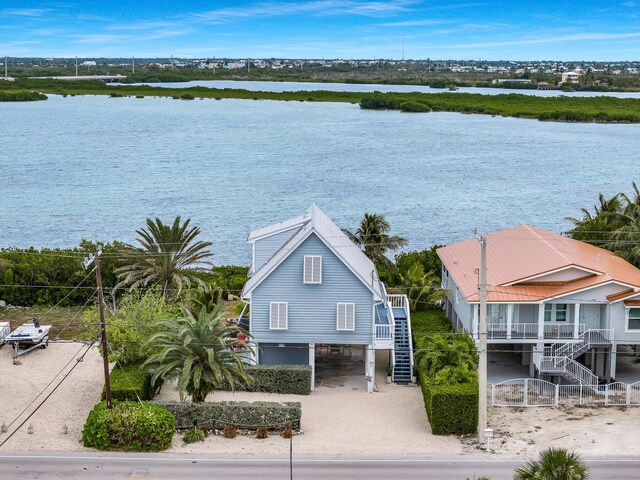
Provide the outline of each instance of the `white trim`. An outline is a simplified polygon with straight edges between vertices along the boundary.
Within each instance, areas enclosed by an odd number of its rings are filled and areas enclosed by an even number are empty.
[[[283,302],[276,301],[272,302],[269,302],[269,330],[288,330],[288,302]],[[273,317],[272,319],[273,307],[274,305],[278,305],[278,312],[277,327],[273,327]],[[284,306],[284,327],[281,326],[281,314],[280,309],[283,304]]]
[[[374,300],[384,300],[378,297],[379,293],[370,285],[367,279],[363,279],[352,267],[349,263],[345,261],[342,255],[313,228],[306,226],[287,243],[280,249],[289,248],[288,252],[267,268],[266,268],[275,257],[270,260],[258,271],[260,276],[252,286],[243,292],[243,297],[247,295],[257,287],[263,281],[287,258],[312,234],[315,234],[334,254],[374,295]],[[379,277],[375,279],[380,283]],[[294,244],[289,245],[295,239]],[[251,278],[248,283],[255,277]],[[305,232],[305,228],[309,229]],[[300,237],[296,239],[297,235]]]
[[[255,236],[251,236],[256,232],[273,227],[279,224],[276,224],[260,228],[253,231],[248,234],[247,239],[248,242],[253,242],[261,240],[265,238],[297,228],[304,226],[306,223],[310,221],[309,217],[301,218],[303,217],[297,217],[288,221],[295,221],[297,222],[288,225],[284,225],[271,231]],[[280,223],[286,223],[286,221]]]
[[[636,308],[640,310],[640,307],[634,306],[625,306],[625,323],[624,325],[625,329],[625,333],[634,334],[640,334],[640,329],[628,329],[630,317],[630,311],[632,308]]]
[[[512,281],[508,283],[501,284],[498,286],[511,286],[515,285],[529,281],[552,274],[557,273],[570,269],[577,269],[589,273],[593,275],[602,275],[605,273],[598,271],[594,270],[574,264],[569,265],[544,272],[520,279]],[[579,277],[568,281],[569,282],[587,277]]]
[[[351,331],[355,331],[355,310],[356,306],[355,303],[338,302],[336,306],[336,331],[345,331],[349,332]],[[341,306],[344,307],[344,317],[345,315],[344,324],[344,328],[340,328],[340,310]],[[351,318],[347,318],[348,306],[352,306],[352,314]],[[349,321],[353,322],[350,329],[349,327]]]
[[[629,295],[614,301],[610,302],[611,304],[632,299],[640,296],[640,290],[638,291],[629,293]]]
[[[304,255],[303,260],[303,283],[310,285],[318,285],[322,284],[322,255]],[[319,277],[316,282],[314,278],[316,271],[314,265],[316,259],[319,259]],[[307,282],[307,259],[310,259],[311,273],[311,280]]]
[[[311,385],[310,390],[313,391],[315,390],[315,343],[309,343],[309,363],[311,367]]]

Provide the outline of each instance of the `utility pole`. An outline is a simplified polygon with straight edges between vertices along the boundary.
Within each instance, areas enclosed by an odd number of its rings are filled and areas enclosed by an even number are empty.
[[[76,55],[75,60],[75,76],[78,77],[78,58]]]
[[[135,57],[132,56],[132,75],[135,75]]]
[[[105,385],[105,391],[106,405],[108,409],[112,409],[112,402],[110,385],[109,370],[108,348],[105,318],[104,313],[104,301],[101,277],[100,262],[99,257],[101,253],[101,248],[93,255],[91,255],[82,263],[85,268],[93,261],[95,262],[96,278],[96,282],[98,293],[98,298],[101,333],[101,340],[103,361],[103,365]]]
[[[5,54],[4,69],[4,79],[7,80],[8,78],[8,68],[7,57]]]
[[[487,274],[486,255],[487,244],[486,237],[480,235],[479,239],[481,250],[479,280],[480,298],[479,333],[479,354],[478,375],[479,383],[478,426],[477,430],[479,443],[484,444],[486,440],[485,435],[485,430],[487,427],[487,285],[486,278]]]

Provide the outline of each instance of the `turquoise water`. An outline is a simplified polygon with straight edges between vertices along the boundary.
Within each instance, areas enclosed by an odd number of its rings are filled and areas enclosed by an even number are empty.
[[[409,114],[361,110],[357,105],[341,104],[234,100],[201,100],[189,101],[82,96],[65,98],[53,96],[46,102],[1,103],[2,133],[0,140],[0,246],[74,246],[83,238],[109,241],[115,239],[130,241],[149,215],[169,220],[179,213],[201,227],[205,238],[214,242],[215,263],[248,263],[250,250],[244,241],[250,229],[301,214],[314,201],[342,227],[354,228],[364,211],[384,213],[396,232],[410,239],[410,249],[469,238],[474,227],[486,232],[525,222],[558,232],[569,228],[564,216],[578,215],[581,207],[593,205],[599,192],[629,191],[632,178],[639,180],[640,125],[567,124],[452,113]]]

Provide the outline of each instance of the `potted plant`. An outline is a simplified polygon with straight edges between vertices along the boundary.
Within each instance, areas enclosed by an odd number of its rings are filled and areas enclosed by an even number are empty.
[[[389,366],[387,370],[386,382],[387,384],[391,384],[392,382],[392,376],[393,370],[392,366]]]

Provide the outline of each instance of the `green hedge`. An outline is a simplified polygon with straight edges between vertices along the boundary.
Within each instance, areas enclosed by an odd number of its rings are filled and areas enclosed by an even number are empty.
[[[152,400],[157,389],[151,386],[151,375],[140,369],[141,363],[133,363],[123,364],[117,363],[113,368],[109,376],[111,387],[111,395],[113,400],[117,400],[124,401],[128,400],[132,401],[143,400]],[[105,389],[103,387],[101,400],[105,400]]]
[[[239,386],[234,387],[236,391],[266,392],[268,393],[291,394],[309,395],[311,391],[311,382],[312,370],[310,365],[256,365],[247,367],[246,368],[247,373],[253,377],[254,381],[249,385],[245,387]],[[223,387],[224,390],[230,390],[228,385]]]
[[[472,434],[476,432],[478,419],[478,386],[477,382],[453,385],[435,385],[430,382],[428,376],[423,372],[419,372],[419,378],[429,422],[434,435],[463,434]]]
[[[157,405],[135,402],[119,402],[115,401],[112,410],[107,409],[105,402],[98,403],[89,414],[83,429],[82,440],[84,446],[105,450],[134,451],[157,451],[166,449],[170,447],[176,426],[175,418],[169,411]]]
[[[256,429],[264,425],[273,430],[281,430],[287,426],[299,430],[302,412],[301,404],[297,402],[206,402],[202,403],[172,402],[154,402],[154,404],[166,409],[174,415],[178,428],[187,428],[193,426],[194,422],[207,428],[223,429],[227,425],[231,424],[243,429]]]

